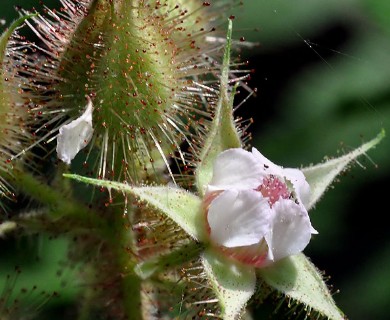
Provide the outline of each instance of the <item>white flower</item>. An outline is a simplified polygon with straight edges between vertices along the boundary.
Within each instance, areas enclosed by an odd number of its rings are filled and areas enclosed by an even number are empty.
[[[56,149],[58,158],[69,165],[79,151],[85,147],[90,141],[93,135],[92,120],[92,115],[93,107],[91,99],[87,96],[88,101],[85,112],[78,118],[71,122],[63,126],[59,129],[59,133],[57,137],[57,145]]]
[[[250,152],[238,148],[225,151],[218,156],[214,165],[213,177],[208,187],[205,199],[207,206],[207,219],[211,241],[232,257],[244,262],[260,267],[294,254],[301,252],[308,244],[312,234],[317,233],[311,225],[307,211],[305,207],[310,199],[310,188],[302,172],[298,169],[284,168],[276,165],[267,159],[255,148]]]

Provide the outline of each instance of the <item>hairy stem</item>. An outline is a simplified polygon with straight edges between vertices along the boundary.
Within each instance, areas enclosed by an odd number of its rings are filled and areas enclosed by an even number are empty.
[[[78,226],[82,227],[83,226],[87,228],[103,226],[105,225],[105,221],[99,217],[96,213],[92,211],[85,206],[79,203],[74,199],[72,199],[71,194],[65,194],[56,188],[53,188],[49,185],[39,180],[40,179],[27,171],[19,168],[15,168],[12,173],[12,177],[15,187],[25,194],[32,198],[34,200],[44,205],[48,208],[49,216],[51,219],[56,220],[62,218],[69,218],[77,220]]]

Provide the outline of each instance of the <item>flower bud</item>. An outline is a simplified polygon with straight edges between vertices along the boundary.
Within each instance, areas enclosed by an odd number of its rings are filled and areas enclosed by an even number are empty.
[[[92,121],[93,125],[93,135],[87,152],[92,162],[98,163],[97,176],[113,179],[124,179],[136,182],[146,178],[158,168],[158,162],[169,168],[169,158],[176,157],[185,164],[187,160],[180,146],[184,140],[193,148],[191,136],[201,130],[200,122],[210,117],[210,109],[217,97],[217,91],[208,87],[206,81],[218,78],[219,68],[214,68],[215,58],[219,54],[220,44],[206,41],[206,36],[214,30],[213,24],[217,21],[218,14],[209,3],[196,1],[141,1],[109,0],[79,1],[61,0],[62,6],[60,13],[46,8],[46,15],[37,15],[29,25],[42,43],[29,42],[29,48],[37,50],[43,62],[38,65],[30,55],[21,59],[29,75],[23,82],[25,99],[33,104],[33,110],[41,112],[50,130],[43,139],[50,139],[65,125],[79,118],[86,111],[85,95],[89,96],[93,105]],[[74,149],[85,142],[80,140],[70,149]],[[97,159],[93,160],[93,154],[98,154]],[[91,152],[95,146],[98,152]],[[220,9],[222,4],[215,7]]]

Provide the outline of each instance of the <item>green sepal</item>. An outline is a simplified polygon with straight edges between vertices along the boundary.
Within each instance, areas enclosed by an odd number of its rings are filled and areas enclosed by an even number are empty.
[[[72,174],[64,174],[64,176],[78,181],[98,186],[125,192],[131,194],[155,208],[178,224],[185,232],[197,241],[202,241],[206,239],[205,232],[205,219],[202,213],[202,200],[194,194],[190,193],[185,190],[174,187],[152,186],[135,187],[127,184],[112,181],[95,179]]]
[[[219,301],[222,312],[222,318],[225,320],[232,320],[239,319],[244,311],[248,301],[254,294],[256,286],[256,276],[254,268],[235,263],[220,255],[211,248],[205,251],[202,256],[202,263],[211,285]]]
[[[217,156],[223,151],[230,148],[237,148],[241,147],[241,139],[234,121],[233,114],[233,100],[235,91],[233,87],[233,93],[229,93],[229,73],[232,32],[232,22],[230,19],[229,22],[228,29],[220,82],[220,95],[215,112],[215,115],[210,125],[210,129],[207,135],[200,153],[199,161],[196,172],[196,181],[197,189],[200,195],[204,195],[206,186],[210,182],[212,175],[214,162]]]
[[[375,138],[359,147],[351,152],[345,155],[311,167],[303,168],[302,170],[311,189],[310,201],[307,205],[307,209],[312,208],[321,197],[339,173],[346,169],[347,166],[358,157],[377,145],[385,136],[385,132],[383,129]]]
[[[196,242],[191,242],[173,251],[166,254],[161,255],[140,263],[136,265],[134,269],[137,274],[141,279],[145,279],[149,278],[155,274],[159,272],[163,272],[171,268],[176,266],[181,265],[199,256],[204,247],[203,245]]]
[[[298,303],[303,304],[308,313],[317,313],[322,316],[334,320],[346,319],[344,315],[336,305],[320,273],[317,269],[308,259],[303,253],[280,260],[268,267],[258,269],[258,274],[267,285],[284,294],[287,298],[292,299]]]

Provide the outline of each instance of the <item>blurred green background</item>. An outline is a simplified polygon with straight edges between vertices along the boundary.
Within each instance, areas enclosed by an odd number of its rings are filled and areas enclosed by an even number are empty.
[[[257,97],[251,99],[238,110],[238,115],[248,118],[253,117],[255,122],[251,129],[253,136],[252,144],[275,163],[290,167],[298,167],[320,162],[327,156],[331,157],[343,154],[376,136],[383,127],[390,135],[390,2],[385,0],[283,0],[245,0],[244,6],[230,10],[236,17],[234,24],[235,37],[260,43],[255,49],[242,51],[241,55],[255,71],[248,84],[258,89]],[[389,210],[385,205],[390,179],[390,139],[386,138],[378,147],[359,159],[360,165],[355,165],[336,182],[311,213],[312,224],[319,232],[305,251],[319,269],[325,272],[337,303],[351,320],[388,319],[387,308],[390,301],[390,236],[387,224]],[[30,237],[17,242],[10,238],[0,240],[0,279],[7,274],[15,275],[13,269],[16,264],[23,269],[17,281],[17,287],[29,289],[36,284],[40,290],[61,292],[61,296],[50,300],[43,310],[53,309],[52,315],[46,310],[39,319],[69,319],[73,318],[71,308],[78,285],[72,281],[73,271],[58,275],[59,261],[65,261],[66,242],[63,238],[51,241],[41,238]],[[28,9],[39,2],[30,0],[2,0],[0,18],[9,22],[16,14],[13,7],[16,3]],[[284,319],[283,312],[276,315],[267,314],[265,318]],[[45,0],[49,7],[60,2]],[[37,303],[30,302],[32,310],[37,308]],[[256,319],[265,317],[259,312]]]

